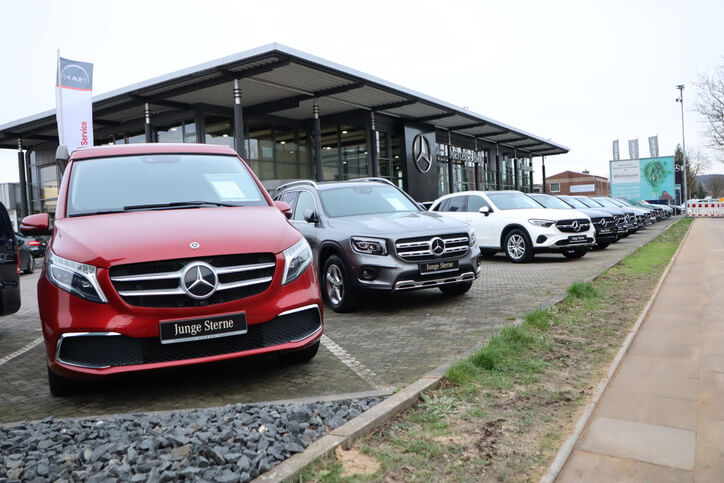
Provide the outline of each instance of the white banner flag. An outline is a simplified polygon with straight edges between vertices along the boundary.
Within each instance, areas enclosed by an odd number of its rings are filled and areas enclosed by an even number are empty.
[[[93,64],[65,59],[58,56],[56,88],[56,103],[59,144],[67,146],[69,153],[78,148],[92,147],[94,143],[93,134],[92,109],[92,74]]]

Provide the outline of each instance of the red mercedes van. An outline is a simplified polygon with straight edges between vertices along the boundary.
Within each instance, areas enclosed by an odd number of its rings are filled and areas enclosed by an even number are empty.
[[[299,363],[315,357],[323,330],[322,305],[318,280],[312,265],[312,251],[303,236],[286,220],[292,211],[286,203],[273,202],[255,175],[230,147],[186,144],[138,144],[97,147],[74,151],[67,162],[60,189],[52,234],[38,288],[38,303],[46,346],[50,392],[55,395],[67,394],[75,388],[72,379],[220,360],[274,351]],[[23,219],[21,231],[28,235],[49,233],[49,214],[34,214]]]

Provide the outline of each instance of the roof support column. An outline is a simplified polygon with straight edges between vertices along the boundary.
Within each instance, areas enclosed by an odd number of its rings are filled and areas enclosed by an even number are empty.
[[[453,161],[452,150],[451,133],[452,132],[448,131],[448,163],[447,167],[448,177],[448,183],[449,193],[453,193],[456,191],[455,188]]]
[[[502,179],[502,173],[501,158],[499,148],[499,146],[496,142],[496,151],[495,155],[496,163],[496,190],[503,190]]]
[[[374,112],[370,112],[370,137],[369,135],[370,143],[369,151],[371,154],[370,158],[371,168],[371,175],[374,177],[380,177],[379,160],[378,134],[376,128],[375,116]]]
[[[546,177],[545,160],[545,156],[542,156],[542,191],[543,193],[547,193],[546,182]]]
[[[478,142],[477,138],[474,138],[474,148],[475,154],[473,162],[474,170],[474,176],[475,190],[481,190],[480,185],[480,164],[478,161]]]
[[[514,166],[514,178],[515,190],[520,190],[521,186],[520,181],[519,164],[519,160],[517,156],[517,152],[518,151],[514,150],[514,156],[513,160]]]
[[[533,193],[534,186],[533,179],[533,163],[532,156],[528,158],[529,162],[529,193]]]
[[[235,78],[233,90],[234,104],[233,110],[234,122],[234,142],[236,153],[244,160],[246,155],[245,150],[244,128],[243,109],[241,102],[242,96],[242,91],[239,85],[239,80]]]
[[[144,111],[145,121],[145,143],[153,143],[153,132],[151,122],[150,111],[150,107],[149,103],[145,103]]]
[[[32,150],[28,148],[25,152],[25,161],[26,177],[27,195],[25,198],[27,202],[28,209],[27,214],[32,214],[32,200],[33,194],[32,185],[31,162],[31,152]]]
[[[18,166],[19,178],[21,194],[21,218],[26,216],[29,214],[28,210],[27,191],[26,178],[25,159],[23,151],[23,147],[21,138],[18,138]]]
[[[205,144],[205,135],[206,127],[204,111],[200,107],[195,107],[194,110],[195,135],[196,139],[196,143],[201,144]]]
[[[319,115],[319,109],[317,99],[314,97],[313,110],[313,129],[315,160],[315,177],[316,181],[323,181],[322,158],[321,133],[321,125]]]

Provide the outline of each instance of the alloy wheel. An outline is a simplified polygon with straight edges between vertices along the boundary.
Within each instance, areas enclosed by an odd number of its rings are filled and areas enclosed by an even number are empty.
[[[508,238],[507,245],[507,250],[509,255],[516,260],[520,259],[524,256],[526,247],[525,246],[525,241],[521,235],[517,234],[513,234]]]
[[[331,264],[327,269],[327,272],[325,278],[326,291],[330,302],[335,305],[341,304],[344,294],[344,282],[341,270],[339,266],[335,264]]]

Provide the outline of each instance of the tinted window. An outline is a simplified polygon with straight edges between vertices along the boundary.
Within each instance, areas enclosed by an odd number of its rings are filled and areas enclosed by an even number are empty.
[[[125,206],[146,205],[191,201],[204,201],[245,206],[251,205],[262,206],[268,203],[251,175],[238,158],[232,156],[197,154],[145,154],[140,155],[97,158],[75,162],[72,167],[67,210],[70,216],[87,214],[99,211],[122,211]]]
[[[468,207],[467,211],[472,212],[479,212],[480,208],[485,206],[489,208],[488,204],[482,197],[478,196],[468,196]]]
[[[448,211],[448,207],[450,206],[450,199],[444,199],[431,211]]]
[[[299,193],[294,191],[292,192],[288,192],[276,197],[278,201],[282,201],[287,203],[293,210],[294,208],[294,204],[296,200],[298,194]]]
[[[416,212],[421,211],[417,205],[395,187],[384,185],[371,184],[362,186],[357,185],[319,190],[319,196],[325,211],[330,217],[337,217],[384,213],[409,212]]]
[[[316,211],[313,195],[307,191],[303,191],[299,193],[299,194],[292,218],[293,220],[297,220],[304,221],[304,214],[305,210],[310,209],[313,211]]]
[[[528,209],[532,208],[543,209],[541,205],[534,200],[524,194],[515,192],[508,192],[502,193],[489,193],[488,195],[492,202],[501,210],[522,209]]]
[[[10,241],[14,240],[15,236],[13,230],[12,224],[6,209],[4,205],[0,202],[0,241]]]
[[[576,197],[578,198],[574,198],[579,201],[587,207],[592,208],[599,208],[604,206],[589,198],[585,197]]]
[[[592,200],[603,206],[608,207],[619,208],[620,206],[613,202],[607,199],[597,198],[596,200]]]
[[[572,197],[561,197],[562,200],[567,203],[574,208],[588,208],[588,206],[587,206],[577,199]]]
[[[448,199],[449,203],[445,206],[447,207],[442,211],[455,212],[462,212],[467,211],[467,196],[455,196],[457,197],[452,197]]]

